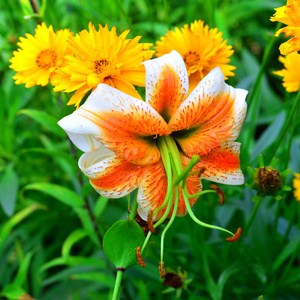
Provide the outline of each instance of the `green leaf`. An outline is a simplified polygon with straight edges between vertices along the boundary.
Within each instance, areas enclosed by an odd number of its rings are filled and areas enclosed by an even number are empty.
[[[1,246],[6,239],[13,228],[25,218],[29,215],[34,211],[38,209],[45,209],[45,206],[34,204],[36,205],[31,205],[31,206],[24,209],[16,214],[8,220],[2,228],[1,232],[0,233],[0,249],[1,247]]]
[[[1,173],[0,182],[0,202],[4,212],[9,216],[13,215],[15,209],[15,205],[17,197],[17,194],[19,186],[19,181],[18,177],[16,173],[13,169],[12,165],[8,166],[10,167],[5,168],[3,172]]]
[[[299,248],[300,244],[300,236],[298,235],[299,236],[295,236],[283,249],[274,262],[272,267],[273,271],[276,271],[291,254]]]
[[[22,150],[22,153],[34,152],[41,153],[48,155],[53,156],[54,159],[60,158],[64,159],[70,166],[78,168],[77,162],[71,157],[69,153],[68,154],[61,151],[58,151],[41,148],[28,148]]]
[[[74,207],[82,206],[84,203],[83,199],[74,192],[70,190],[67,188],[55,184],[42,182],[38,182],[38,183],[29,184],[24,187],[24,191],[29,190],[34,190],[42,192],[49,195],[67,205]]]
[[[8,298],[9,299],[28,299],[28,300],[32,299],[21,287],[11,284],[6,286],[5,286],[0,294],[1,295]]]
[[[71,266],[85,266],[96,267],[101,269],[105,269],[107,265],[101,258],[89,258],[81,256],[68,256],[67,258],[65,257],[60,257],[53,259],[42,266],[39,271],[43,272],[50,268],[58,266],[66,265]]]
[[[85,280],[99,283],[99,284],[112,288],[114,287],[114,283],[115,279],[111,276],[108,275],[104,273],[96,272],[88,272],[86,273],[81,273],[75,274],[71,276],[72,279],[83,280]]]
[[[31,252],[29,252],[22,261],[19,268],[16,276],[14,279],[13,284],[16,286],[22,286],[27,279],[28,277],[28,271],[33,253]]]
[[[101,196],[97,199],[94,210],[94,213],[97,219],[100,217],[105,208],[107,204],[109,199],[107,198],[105,198]]]
[[[80,220],[83,227],[89,234],[91,239],[97,246],[101,246],[98,239],[93,226],[90,216],[87,210],[83,208],[79,207],[75,207],[74,210]]]
[[[83,229],[77,229],[71,233],[67,238],[64,243],[62,247],[62,256],[66,259],[68,259],[69,255],[70,255],[71,249],[75,243],[87,236],[90,235],[88,234],[90,233]]]
[[[23,114],[26,115],[35,121],[43,126],[44,128],[60,137],[64,137],[65,135],[64,131],[59,126],[57,123],[58,122],[57,118],[50,115],[44,112],[36,110],[30,109],[24,109],[19,111],[19,114]]]
[[[251,153],[251,160],[258,156],[260,154],[268,147],[277,140],[281,130],[284,124],[285,118],[286,116],[284,111],[280,113],[279,113],[272,124],[265,130],[258,140],[254,148]]]
[[[110,261],[114,264],[116,268],[127,268],[135,264],[136,264],[136,248],[142,245],[145,239],[143,231],[137,223],[132,220],[128,219],[126,220],[121,220],[114,223],[110,229],[106,233],[104,237],[103,244],[103,249],[105,254]]]

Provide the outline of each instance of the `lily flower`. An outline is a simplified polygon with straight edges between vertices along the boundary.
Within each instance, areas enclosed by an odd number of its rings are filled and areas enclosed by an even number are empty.
[[[149,212],[153,213],[153,218],[160,221],[177,216],[184,216],[187,212],[191,215],[190,208],[202,193],[201,177],[215,182],[232,185],[244,184],[244,178],[240,168],[239,154],[241,144],[235,141],[238,136],[246,114],[246,90],[233,88],[225,83],[223,73],[219,67],[214,68],[196,87],[187,97],[189,84],[186,66],[179,53],[173,51],[156,59],[143,62],[146,70],[146,100],[142,101],[105,84],[101,84],[93,91],[84,104],[70,115],[65,117],[58,123],[66,132],[75,145],[84,152],[79,161],[79,167],[89,179],[91,184],[100,195],[109,198],[122,198],[138,188],[137,196],[138,212],[142,219],[147,220]]]

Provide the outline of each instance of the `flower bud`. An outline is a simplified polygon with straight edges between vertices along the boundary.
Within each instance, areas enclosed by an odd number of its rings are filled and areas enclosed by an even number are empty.
[[[266,167],[257,168],[254,177],[254,183],[255,187],[260,193],[264,193],[267,195],[271,195],[281,190],[283,183],[282,176],[280,172],[275,169],[271,166],[264,166]]]

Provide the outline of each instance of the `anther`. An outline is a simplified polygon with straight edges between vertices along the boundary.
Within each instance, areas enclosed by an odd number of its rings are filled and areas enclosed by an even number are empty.
[[[139,245],[136,249],[136,257],[138,264],[142,267],[146,267],[146,265],[142,257],[141,252],[140,253],[141,248]]]
[[[200,176],[205,172],[206,168],[203,166],[202,165],[198,171],[198,175],[197,173],[198,177],[202,177]]]
[[[238,240],[241,235],[242,231],[242,229],[240,226],[237,230],[237,232],[231,237],[226,238],[226,241],[229,242],[234,242]]]
[[[218,194],[219,198],[220,198],[219,203],[221,206],[224,204],[225,200],[224,191],[223,193],[222,189],[214,184],[213,184],[209,186],[211,187],[209,188],[211,188]]]
[[[155,228],[153,226],[153,211],[151,210],[149,210],[148,215],[147,226],[151,233],[154,234],[155,232]]]
[[[159,270],[160,276],[161,278],[165,278],[166,274],[165,271],[164,262],[159,262]]]

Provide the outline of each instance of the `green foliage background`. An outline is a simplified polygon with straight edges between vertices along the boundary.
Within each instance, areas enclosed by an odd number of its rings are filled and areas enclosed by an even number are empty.
[[[68,95],[53,93],[51,86],[26,89],[23,85],[16,86],[12,78],[14,72],[8,68],[12,52],[17,49],[16,41],[27,32],[33,34],[38,20],[43,20],[48,26],[52,24],[55,31],[66,27],[75,33],[87,28],[89,23],[116,26],[119,34],[129,27],[131,36],[142,35],[142,41],[154,43],[170,29],[201,19],[211,27],[218,27],[235,51],[231,63],[236,66],[236,76],[227,82],[231,85],[249,90],[249,112],[239,138],[241,144],[241,168],[250,184],[251,180],[246,166],[257,167],[259,154],[264,153],[265,163],[270,163],[273,156],[278,157],[277,170],[291,169],[285,185],[292,186],[292,172],[299,172],[300,162],[299,110],[288,125],[288,120],[296,95],[285,93],[280,79],[272,75],[272,71],[283,68],[278,61],[278,47],[284,38],[277,38],[271,49],[266,50],[275,31],[276,24],[268,21],[275,8],[287,4],[282,0],[273,1],[251,0],[135,0],[103,0],[99,1],[69,0],[39,1],[41,16],[32,16],[28,0],[0,1],[0,3],[0,195],[0,298],[4,299],[77,300],[110,299],[115,281],[115,268],[104,256],[101,245],[104,234],[114,222],[127,217],[127,201],[123,199],[107,199],[100,197],[90,186],[87,179],[79,173],[77,163],[80,151],[70,147],[65,134],[56,123],[61,118],[75,109],[66,105]],[[225,243],[225,234],[199,227],[188,217],[176,219],[166,237],[165,265],[175,271],[180,267],[186,271],[191,281],[181,295],[182,299],[200,300],[243,299],[257,299],[262,294],[266,300],[279,300],[300,299],[300,224],[300,210],[292,192],[286,192],[279,202],[271,196],[265,197],[249,230],[240,241],[232,244]],[[206,195],[199,199],[193,210],[200,219],[235,231],[238,226],[245,227],[253,211],[255,191],[242,186],[222,186],[226,197],[226,204],[220,208],[217,204],[216,196]],[[147,267],[134,266],[126,271],[124,275],[120,299],[148,300],[153,299],[176,299],[176,292],[163,285],[158,273],[159,251],[159,231],[152,239],[152,253],[145,259]],[[254,82],[259,74],[262,86]],[[93,230],[96,224],[98,234]]]

